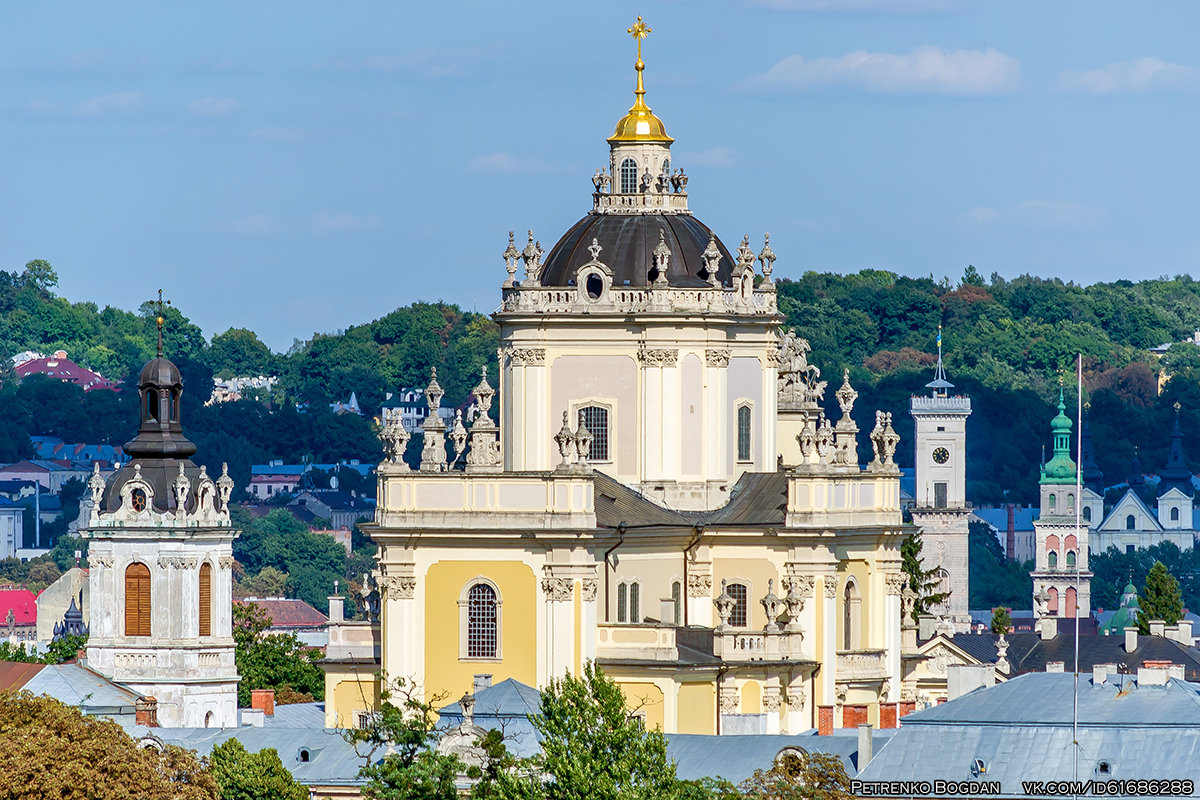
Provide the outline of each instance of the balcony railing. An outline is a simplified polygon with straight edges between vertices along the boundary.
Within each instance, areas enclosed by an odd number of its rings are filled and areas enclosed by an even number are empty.
[[[887,677],[886,650],[852,650],[850,651],[837,651],[836,656],[836,682],[881,680]]]

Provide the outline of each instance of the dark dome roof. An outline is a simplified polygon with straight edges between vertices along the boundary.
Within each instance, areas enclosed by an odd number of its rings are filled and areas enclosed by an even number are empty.
[[[140,373],[138,383],[139,387],[150,385],[165,387],[182,386],[182,376],[176,365],[168,359],[161,356],[153,359],[146,363]]]
[[[701,275],[704,266],[701,256],[713,234],[709,228],[690,214],[601,214],[589,213],[569,230],[549,252],[540,279],[543,286],[564,286],[572,284],[579,267],[591,260],[588,248],[595,238],[602,248],[598,259],[612,270],[614,286],[648,286],[653,251],[660,239],[660,231],[665,232],[665,241],[671,252],[667,273],[670,286],[699,287],[709,285]],[[725,245],[717,238],[717,245],[721,253],[718,276],[722,284],[729,285],[734,260]]]
[[[143,458],[125,465],[108,479],[100,508],[104,511],[114,511],[121,506],[120,489],[139,472],[133,464],[140,466],[140,476],[153,487],[153,508],[159,512],[172,512],[176,510],[175,496],[171,488],[179,473],[180,462],[184,467],[184,472],[192,484],[186,502],[187,510],[194,510],[196,493],[200,476],[200,468],[189,459],[162,458],[158,459]]]

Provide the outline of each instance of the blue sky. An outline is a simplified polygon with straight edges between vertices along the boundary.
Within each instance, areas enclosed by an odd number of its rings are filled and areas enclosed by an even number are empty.
[[[654,30],[645,45],[647,100],[675,139],[673,163],[688,170],[691,208],[729,244],[770,231],[778,275],[883,268],[906,274],[960,277],[966,264],[1009,277],[1028,272],[1084,282],[1200,272],[1200,236],[1196,223],[1200,4],[933,0],[693,0],[497,3],[291,2],[9,4],[0,15],[0,268],[17,269],[34,257],[52,261],[66,297],[133,309],[160,287],[210,336],[233,326],[254,328],[272,347],[369,320],[417,299],[442,299],[487,312],[497,306],[507,231],[532,228],[546,249],[590,207],[590,174],[607,159],[606,137],[632,100],[634,49],[625,30],[641,13]]]

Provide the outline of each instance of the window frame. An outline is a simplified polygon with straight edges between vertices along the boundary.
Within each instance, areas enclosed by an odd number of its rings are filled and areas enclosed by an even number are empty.
[[[213,602],[212,579],[213,569],[210,562],[206,561],[200,565],[197,578],[198,582],[198,637],[212,637]],[[204,602],[206,592],[208,597],[208,604]]]
[[[148,564],[142,561],[133,561],[128,564],[123,572],[123,592],[122,596],[124,617],[122,631],[125,637],[149,637],[153,635],[153,573]],[[145,571],[144,580],[144,589],[137,585],[134,586],[133,597],[135,601],[131,611],[130,571],[139,566]],[[131,613],[135,624],[133,632],[130,629]],[[143,576],[139,575],[135,578],[140,582]]]
[[[734,606],[730,609],[729,627],[742,629],[749,628],[751,617],[749,605],[749,599],[751,595],[750,582],[742,579],[734,579],[726,581],[725,592],[734,602]],[[736,586],[742,590],[742,598],[735,597],[733,590]],[[734,620],[739,612],[740,605],[741,621],[740,625]]]
[[[620,189],[620,194],[637,194],[640,175],[639,165],[636,159],[632,157],[626,157],[620,163],[617,168],[617,177],[619,181]],[[627,184],[626,165],[632,165],[632,184]],[[632,188],[626,188],[631,185]]]
[[[743,400],[736,403],[734,420],[735,434],[735,462],[741,464],[752,464],[754,460],[753,417],[753,403],[747,400]],[[742,423],[743,412],[745,412],[746,422],[744,430]],[[745,436],[745,455],[743,455],[743,432]]]
[[[459,660],[467,662],[497,662],[502,660],[503,656],[502,646],[503,642],[502,594],[498,585],[490,579],[482,575],[478,575],[465,583],[460,593],[458,601],[459,609]],[[485,585],[492,590],[495,607],[495,648],[493,656],[478,656],[470,655],[470,639],[469,635],[470,619],[470,592],[477,585]]]
[[[588,429],[592,436],[587,463],[602,464],[615,464],[614,445],[616,438],[616,399],[591,397],[578,399],[572,403],[570,411],[570,420],[578,424],[580,413],[592,408],[604,410],[606,417],[606,427],[604,441],[606,452],[604,458],[592,458],[591,454],[597,446],[598,437],[589,424]]]

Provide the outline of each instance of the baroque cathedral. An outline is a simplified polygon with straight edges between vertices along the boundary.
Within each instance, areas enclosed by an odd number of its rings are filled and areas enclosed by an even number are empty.
[[[507,678],[539,688],[593,660],[615,679],[649,726],[680,733],[786,732],[874,724],[890,728],[911,698],[902,697],[901,622],[914,601],[901,571],[900,541],[913,527],[902,522],[896,436],[888,413],[876,411],[863,431],[853,417],[857,395],[846,376],[833,392],[808,358],[809,343],[782,328],[773,275],[776,258],[767,239],[756,254],[746,236],[732,250],[692,212],[687,174],[670,158],[673,140],[646,102],[641,43],[650,30],[640,20],[628,31],[637,41],[635,100],[608,138],[609,164],[592,176],[591,209],[546,252],[533,234],[509,237],[499,311],[498,388],[483,378],[473,392],[478,413],[469,426],[437,415],[443,392],[432,375],[419,469],[401,459],[410,437],[397,417],[385,415],[380,431],[388,459],[378,468],[378,510],[367,532],[379,546],[376,578],[381,597],[381,665],[385,681],[410,681],[427,699],[454,697]],[[367,668],[327,666],[327,722],[351,726],[378,701],[379,685]],[[857,456],[859,437],[868,437],[874,458],[864,466]],[[822,410],[828,393],[836,400],[836,420]]]

